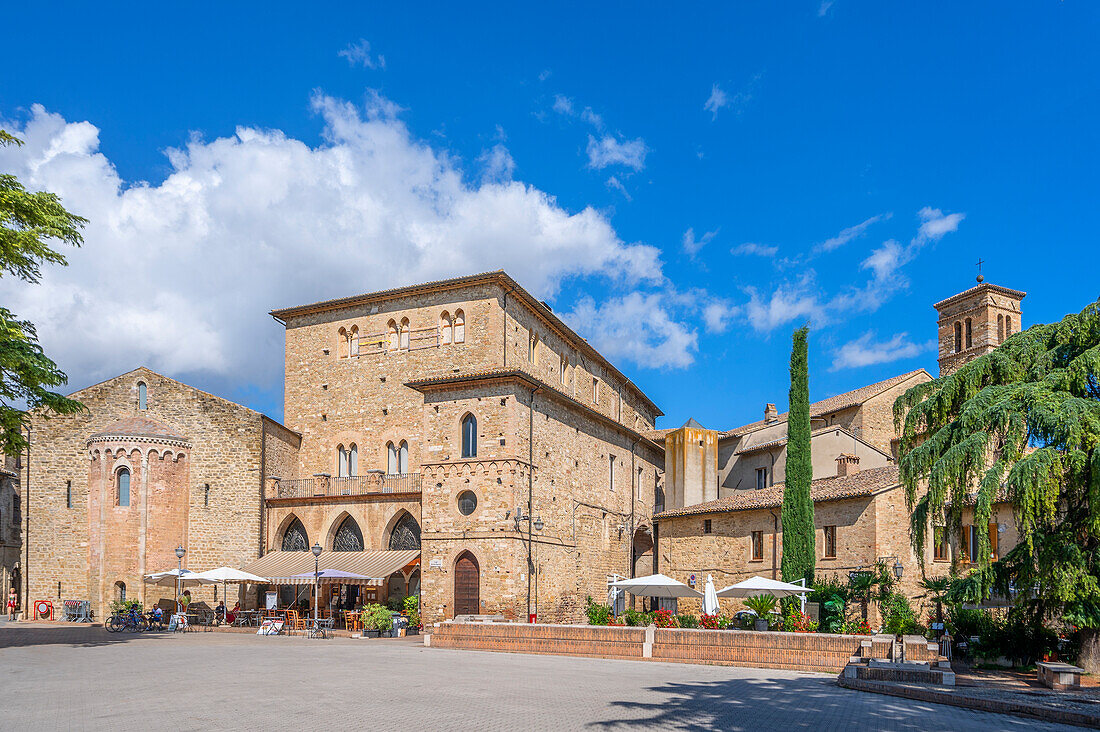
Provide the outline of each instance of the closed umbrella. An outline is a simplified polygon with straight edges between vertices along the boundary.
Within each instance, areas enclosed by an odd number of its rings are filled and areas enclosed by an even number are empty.
[[[719,601],[712,577],[708,575],[704,590],[703,603],[703,613],[709,615],[714,615],[718,613],[719,609]]]

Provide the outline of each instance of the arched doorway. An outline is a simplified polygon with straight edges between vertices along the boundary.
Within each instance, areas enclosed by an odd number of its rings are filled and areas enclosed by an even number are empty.
[[[469,552],[463,552],[458,558],[455,565],[454,610],[454,615],[473,615],[480,614],[479,582],[479,567],[475,557]]]
[[[399,571],[391,574],[387,581],[387,586],[388,594],[387,599],[391,609],[401,609],[404,598],[407,596],[405,578],[402,573]]]

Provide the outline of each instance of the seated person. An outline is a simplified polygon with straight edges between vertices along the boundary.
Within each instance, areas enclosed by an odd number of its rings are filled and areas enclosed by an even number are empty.
[[[241,602],[237,601],[232,609],[227,613],[226,618],[226,622],[233,623],[241,611],[240,603]]]
[[[215,609],[215,616],[218,621],[224,622],[226,618],[226,612],[227,610],[223,600],[221,600]]]

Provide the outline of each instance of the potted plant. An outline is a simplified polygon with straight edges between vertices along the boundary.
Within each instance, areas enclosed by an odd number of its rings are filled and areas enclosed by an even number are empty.
[[[419,596],[412,596],[405,598],[404,609],[407,620],[406,635],[414,635],[418,634],[421,623],[419,608]]]
[[[376,603],[372,603],[363,608],[361,615],[364,630],[363,633],[365,637],[377,638],[381,636],[384,630],[388,636],[392,628],[392,616],[389,610],[385,607]]]
[[[776,598],[771,595],[757,595],[744,599],[744,605],[757,614],[754,623],[754,630],[760,631],[764,631],[768,630],[769,623],[767,616],[775,609],[776,603]]]

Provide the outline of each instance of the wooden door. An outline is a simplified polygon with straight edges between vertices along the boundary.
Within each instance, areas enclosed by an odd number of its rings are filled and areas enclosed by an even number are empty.
[[[455,600],[454,611],[455,615],[480,614],[479,593],[479,570],[477,562],[472,555],[466,553],[459,558],[455,566]]]

